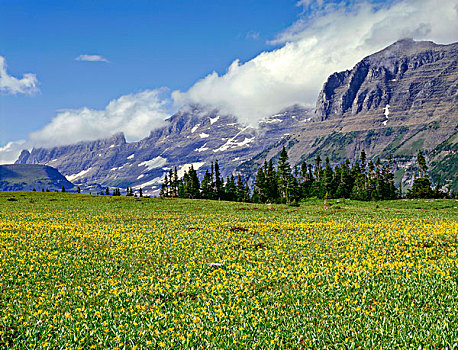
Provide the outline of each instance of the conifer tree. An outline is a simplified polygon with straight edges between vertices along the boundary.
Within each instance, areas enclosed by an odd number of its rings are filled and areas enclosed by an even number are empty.
[[[315,159],[315,178],[318,180],[316,181],[320,181],[321,163],[321,159],[320,155],[317,155]]]
[[[234,176],[232,174],[231,177],[227,177],[227,179],[226,183],[224,187],[224,199],[230,201],[236,201],[237,199],[237,190]]]
[[[364,149],[363,149],[360,154],[361,168],[361,169],[363,173],[365,172],[366,164],[366,158],[367,160],[366,154]]]
[[[185,172],[183,179],[184,183],[184,187],[185,197],[193,199],[200,198],[200,185],[199,180],[197,176],[197,173],[192,164],[188,172]]]
[[[255,184],[254,201],[264,203],[267,199],[267,191],[266,176],[265,172],[267,168],[267,164],[265,161],[264,170],[262,166],[258,168],[255,180]],[[237,183],[238,196],[238,201],[243,201],[243,184],[241,183],[241,179],[240,174]]]
[[[218,160],[216,160],[214,165],[215,177],[215,199],[220,199],[222,198],[224,194],[224,190],[223,185],[224,185],[223,180],[220,173]]]
[[[268,163],[267,168],[265,172],[265,176],[266,200],[269,202],[273,203],[278,201],[280,196],[279,195],[277,176],[277,173],[274,168],[273,165],[272,159],[270,159]]]
[[[246,197],[246,193],[244,185],[242,179],[241,175],[239,174],[237,178],[236,191],[237,202],[241,202],[245,201]]]
[[[280,195],[283,201],[287,202],[288,204],[291,198],[292,183],[293,183],[292,179],[291,168],[288,159],[288,155],[286,150],[284,146],[283,147],[278,160],[278,184]]]
[[[422,150],[419,150],[417,156],[417,162],[420,173],[420,177],[426,177],[426,173],[427,169],[426,161],[421,151]]]
[[[201,185],[201,192],[202,198],[207,199],[212,199],[212,193],[213,195],[212,188],[212,183],[211,174],[207,169],[202,180]]]

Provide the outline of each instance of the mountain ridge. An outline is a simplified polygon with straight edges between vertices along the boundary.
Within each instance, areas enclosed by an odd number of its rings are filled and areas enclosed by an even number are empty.
[[[218,109],[188,104],[166,120],[166,125],[150,132],[149,136],[137,142],[127,143],[122,133],[100,140],[82,142],[72,145],[49,148],[34,148],[31,152],[23,151],[16,163],[47,164],[57,167],[63,174],[86,190],[96,184],[112,187],[143,187],[146,193],[158,191],[163,174],[177,165],[178,173],[183,173],[191,164],[201,172],[211,167],[211,163],[217,160],[224,164],[222,175],[229,176],[239,164],[255,155],[272,142],[295,130],[297,123],[305,122],[312,117],[312,110],[299,106],[293,106],[273,116],[263,119],[256,128],[240,124],[235,116],[220,114]]]
[[[431,42],[402,39],[375,53],[364,58],[351,69],[331,74],[323,85],[314,110],[299,106],[292,106],[261,121],[257,128],[241,125],[235,116],[221,114],[218,109],[197,105],[186,105],[168,119],[165,126],[151,131],[148,137],[136,142],[127,143],[122,133],[107,139],[46,149],[39,148],[23,152],[16,163],[48,164],[56,167],[78,185],[89,186],[96,183],[112,187],[144,187],[157,192],[163,174],[177,165],[179,173],[183,173],[191,164],[202,173],[216,160],[220,161],[224,177],[239,171],[252,180],[258,167],[267,159],[276,158],[282,146],[286,146],[292,164],[311,161],[315,156],[330,157],[332,163],[337,164],[345,158],[356,160],[364,148],[369,158],[393,156],[396,161],[396,181],[404,186],[411,184],[415,171],[414,158],[418,150],[424,150],[431,164],[432,179],[437,179],[440,173],[451,179],[450,186],[458,191],[458,180],[448,164],[456,161],[458,121],[458,43],[442,45]]]
[[[285,142],[292,163],[313,162],[313,158],[319,155],[323,158],[329,156],[332,163],[337,164],[345,158],[356,160],[363,148],[370,158],[393,156],[397,162],[397,185],[402,181],[403,186],[410,186],[415,172],[415,156],[419,149],[424,150],[430,162],[433,179],[437,179],[441,172],[451,180],[450,186],[458,191],[458,183],[443,160],[447,157],[450,162],[456,161],[456,136],[458,125],[458,43],[440,45],[429,42],[418,42],[406,39],[397,42],[380,51],[366,57],[349,70],[333,73],[324,84],[318,98],[313,120],[295,133]],[[264,156],[259,155],[238,168],[252,173],[267,159],[274,158],[278,155],[281,145],[273,146]],[[437,149],[442,144],[442,151]]]

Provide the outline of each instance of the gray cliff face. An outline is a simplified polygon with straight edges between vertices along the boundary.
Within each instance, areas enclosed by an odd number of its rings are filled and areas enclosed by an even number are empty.
[[[122,133],[106,139],[47,149],[43,148],[34,149],[30,152],[23,151],[16,163],[33,164],[46,164],[58,168],[69,180],[87,190],[93,188],[96,184],[113,187],[142,187],[145,193],[153,193],[158,190],[164,174],[176,166],[181,175],[191,164],[202,173],[211,166],[211,162],[218,160],[221,164],[222,176],[229,176],[239,164],[257,154],[272,142],[276,142],[286,135],[293,132],[311,118],[313,111],[296,105],[278,114],[262,120],[257,128],[241,125],[234,116],[220,114],[217,109],[207,108],[196,105],[188,105],[167,120],[167,126],[151,131],[149,136],[137,142],[127,143]]]
[[[397,42],[381,51],[365,58],[352,69],[344,72],[335,73],[328,78],[319,96],[314,120],[320,121],[344,118],[359,115],[362,119],[376,116],[383,121],[383,109],[389,104],[389,117],[396,118],[409,113],[417,113],[420,117],[427,118],[444,103],[458,103],[457,94],[456,69],[458,62],[458,44],[438,45],[431,42],[416,42],[412,40],[406,39]]]
[[[458,190],[458,178],[451,163],[458,163],[458,43],[447,45],[438,45],[431,42],[416,42],[408,39],[399,41],[380,51],[363,59],[350,70],[332,74],[325,83],[317,101],[315,113],[312,122],[306,124],[281,143],[273,146],[241,167],[253,171],[263,163],[265,159],[275,158],[284,144],[287,149],[292,163],[308,162],[313,163],[312,159],[318,155],[322,157],[329,156],[334,165],[345,158],[356,160],[363,148],[370,157],[386,158],[390,155],[395,159],[397,168],[396,178],[397,184],[402,180],[404,186],[410,186],[415,165],[414,159],[418,150],[424,151],[429,162],[433,180],[437,179],[439,174],[450,180],[449,187]]]

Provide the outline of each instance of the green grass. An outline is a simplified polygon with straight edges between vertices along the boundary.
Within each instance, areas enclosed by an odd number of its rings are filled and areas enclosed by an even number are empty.
[[[82,195],[64,193],[0,192],[0,348],[43,349],[167,348],[294,349],[310,348],[355,349],[456,348],[458,341],[458,277],[457,254],[458,243],[457,200],[407,200],[376,202],[359,202],[347,200],[331,200],[326,210],[322,200],[310,200],[297,207],[195,200],[170,200]],[[220,263],[221,267],[210,267],[211,263]]]

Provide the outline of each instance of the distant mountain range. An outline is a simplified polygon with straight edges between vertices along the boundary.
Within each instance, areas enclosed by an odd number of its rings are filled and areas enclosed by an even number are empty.
[[[122,133],[106,139],[46,149],[37,147],[31,151],[23,151],[16,164],[46,164],[57,168],[71,181],[87,189],[96,184],[114,187],[142,187],[147,193],[157,191],[164,173],[175,166],[183,173],[191,164],[201,172],[209,168],[212,161],[219,160],[225,175],[240,171],[248,178],[253,176],[259,166],[267,159],[276,159],[282,146],[286,146],[292,164],[311,161],[316,155],[329,156],[333,163],[338,163],[346,157],[355,160],[364,148],[369,158],[393,156],[397,166],[396,181],[409,185],[415,172],[414,158],[419,149],[424,150],[429,161],[433,180],[440,174],[449,181],[448,186],[458,191],[457,147],[458,115],[458,44],[438,45],[431,42],[416,42],[412,40],[401,40],[379,52],[365,58],[350,70],[332,74],[324,84],[315,109],[293,106],[263,120],[255,127],[241,125],[236,117],[222,114],[216,109],[195,105],[186,106],[168,119],[166,126],[152,131],[148,137],[137,142],[127,143]]]
[[[125,188],[126,187],[143,188],[145,193],[158,191],[165,171],[177,166],[179,177],[192,165],[201,172],[211,167],[211,162],[218,160],[222,166],[222,174],[226,176],[232,173],[238,165],[250,159],[274,142],[295,131],[299,125],[309,122],[313,115],[313,109],[296,106],[291,107],[273,116],[266,118],[259,123],[256,128],[240,124],[234,116],[220,114],[217,109],[211,109],[196,105],[190,105],[183,108],[177,113],[169,118],[166,126],[152,131],[149,136],[137,142],[127,143],[123,134],[118,134],[106,139],[50,148],[34,148],[31,152],[24,150],[16,163],[21,164],[46,164],[57,168],[71,181],[88,191],[96,185]]]
[[[34,189],[38,191],[45,190],[53,191],[57,190],[61,191],[62,185],[67,190],[75,190],[75,185],[70,182],[56,169],[49,166],[43,165],[17,164],[10,164],[8,165],[0,165],[0,189],[4,191],[15,191],[19,190],[26,191],[30,191]]]

